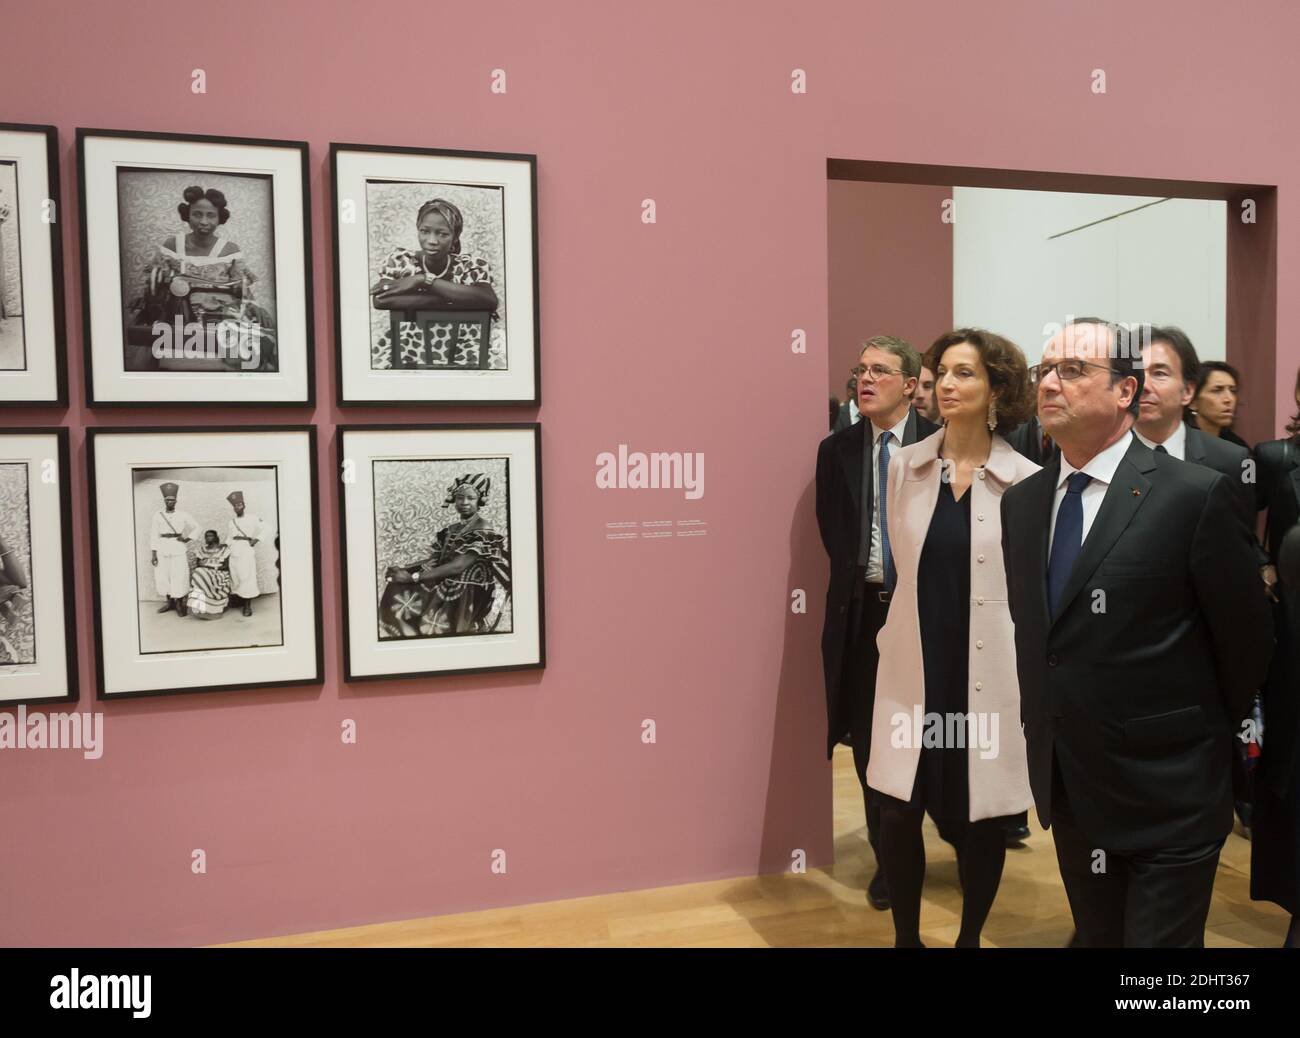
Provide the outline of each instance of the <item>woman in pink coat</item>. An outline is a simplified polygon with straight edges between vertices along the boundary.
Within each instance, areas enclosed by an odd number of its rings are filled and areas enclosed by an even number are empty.
[[[1003,337],[978,329],[959,329],[942,336],[927,354],[944,429],[893,454],[889,463],[886,520],[896,581],[886,623],[878,635],[879,661],[867,782],[881,797],[881,858],[891,897],[897,947],[920,947],[919,918],[925,863],[921,824],[927,809],[946,832],[956,833],[964,896],[958,946],[978,947],[980,933],[997,891],[1005,857],[1004,824],[1031,805],[1013,639],[1001,545],[1000,500],[1005,489],[1039,469],[1015,451],[1002,436],[1028,418],[1034,401],[1022,351]]]

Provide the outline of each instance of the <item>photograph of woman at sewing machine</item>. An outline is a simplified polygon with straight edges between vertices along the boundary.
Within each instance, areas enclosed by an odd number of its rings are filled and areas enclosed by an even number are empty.
[[[124,366],[127,371],[278,372],[276,340],[274,243],[271,176],[118,168],[118,196],[124,324]]]
[[[314,402],[314,355],[309,147],[299,141],[83,128],[77,130],[87,398],[89,404],[244,405],[302,405]]]

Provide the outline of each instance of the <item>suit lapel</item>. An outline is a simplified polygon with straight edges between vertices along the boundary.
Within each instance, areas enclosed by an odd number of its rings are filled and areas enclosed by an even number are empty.
[[[1195,463],[1204,465],[1206,454],[1203,438],[1204,434],[1198,429],[1194,429],[1188,426],[1185,435],[1185,459]]]
[[[840,461],[843,468],[843,474],[849,488],[856,514],[861,515],[863,491],[863,458],[864,446],[871,422],[864,416],[858,424],[852,427],[855,434],[846,437],[840,455]]]
[[[1052,510],[1056,488],[1060,479],[1060,460],[1053,460],[1042,469],[1043,477],[1031,484],[1032,492],[1028,492],[1028,502],[1027,509],[1029,518],[1027,543],[1031,558],[1035,560],[1035,585],[1037,596],[1036,607],[1043,620],[1044,627],[1049,628],[1051,621],[1047,595],[1048,535],[1052,520]]]
[[[903,435],[902,445],[906,446],[916,442],[917,438],[917,413],[915,409],[909,408]]]
[[[1300,466],[1292,468],[1288,474],[1296,499],[1297,505],[1297,509],[1300,510]]]
[[[1100,565],[1147,498],[1151,484],[1144,474],[1153,470],[1155,466],[1151,452],[1134,437],[1107,490],[1099,511],[1082,545],[1062,595],[1061,609],[1056,621],[1066,613],[1070,604]]]

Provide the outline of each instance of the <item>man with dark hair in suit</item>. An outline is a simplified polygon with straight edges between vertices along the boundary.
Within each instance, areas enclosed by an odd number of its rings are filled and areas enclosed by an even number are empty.
[[[1228,478],[1245,521],[1253,527],[1255,519],[1255,484],[1246,480],[1248,450],[1225,439],[1213,438],[1186,422],[1187,407],[1191,402],[1201,364],[1191,340],[1178,327],[1152,327],[1142,346],[1144,380],[1134,432],[1138,440],[1153,450],[1221,472]],[[1261,568],[1267,564],[1267,557],[1261,549],[1257,552]]]
[[[850,734],[856,772],[863,790],[869,840],[878,863],[879,813],[864,776],[870,747],[877,651],[876,637],[884,622],[894,579],[885,505],[890,452],[932,434],[938,427],[916,414],[910,405],[921,367],[921,358],[911,344],[894,336],[876,336],[864,344],[856,371],[859,410],[865,420],[829,435],[819,446],[816,473],[816,511],[820,534],[831,564],[822,642],[822,650],[828,714],[827,755],[846,734]],[[868,901],[880,911],[890,908],[883,873],[878,867],[868,889]]]
[[[851,376],[846,383],[846,399],[838,407],[832,431],[837,431],[857,424],[862,419],[856,405],[857,385],[856,377]]]
[[[1086,318],[1066,326],[1050,340],[1034,373],[1041,423],[1062,450],[1060,459],[1008,490],[1003,498],[1003,543],[1031,783],[1041,823],[1053,830],[1058,860],[1081,946],[1201,947],[1220,849],[1232,825],[1231,742],[1269,665],[1273,625],[1267,601],[1249,575],[1256,563],[1252,534],[1238,511],[1232,486],[1222,474],[1151,451],[1131,434],[1143,387],[1140,342],[1117,325]]]

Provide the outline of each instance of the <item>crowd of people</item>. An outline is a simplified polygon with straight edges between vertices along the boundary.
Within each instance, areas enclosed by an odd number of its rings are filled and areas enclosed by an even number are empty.
[[[1251,837],[1251,897],[1276,903],[1292,915],[1284,946],[1300,947],[1300,720],[1297,716],[1297,588],[1278,574],[1284,536],[1300,521],[1300,374],[1288,437],[1249,446],[1233,432],[1240,375],[1223,361],[1202,362],[1182,330],[1079,318],[1053,334],[1033,367],[1014,343],[985,329],[961,328],[941,336],[924,356],[902,338],[880,334],[864,343],[843,404],[831,399],[831,432],[818,447],[816,517],[831,566],[822,647],[828,713],[827,754],[847,742],[863,790],[868,839],[878,868],[866,891],[871,906],[892,912],[896,947],[918,947],[925,862],[922,823],[927,812],[956,852],[963,903],[957,946],[976,947],[999,889],[1007,847],[1026,837],[1029,808],[1050,832],[1076,932],[1071,944],[1088,947],[1202,947],[1220,851],[1238,816]]]

